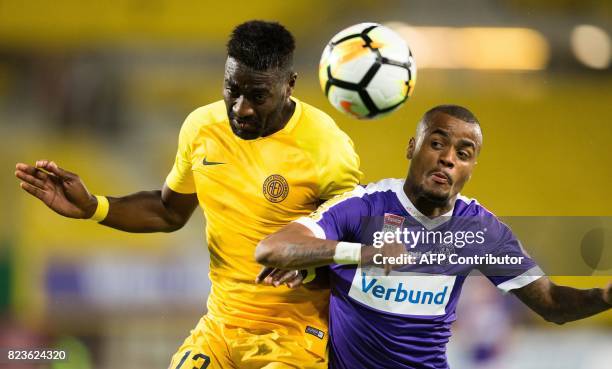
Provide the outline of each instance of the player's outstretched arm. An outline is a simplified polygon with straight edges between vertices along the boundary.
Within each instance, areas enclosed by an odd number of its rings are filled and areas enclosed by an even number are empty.
[[[123,197],[114,198],[108,197],[110,206],[108,214],[101,224],[128,232],[168,232],[176,230],[182,227],[190,217],[198,202],[195,194],[180,194],[173,191],[165,185],[161,191],[144,191]],[[52,210],[61,215],[72,218],[81,219],[89,219],[97,209],[97,199],[87,189],[80,177],[76,174],[60,168],[56,163],[46,160],[40,160],[33,166],[22,163],[17,163],[15,174],[21,181],[20,187],[41,201]]]
[[[300,269],[321,266],[330,264],[334,262],[334,257],[338,241],[321,239],[315,237],[311,230],[301,224],[293,222],[285,226],[277,232],[260,241],[255,251],[255,257],[256,261],[264,266],[283,269]]]
[[[391,243],[376,247],[369,245],[316,238],[311,230],[302,224],[294,222],[285,226],[275,233],[260,241],[255,251],[255,257],[257,262],[267,267],[283,269],[300,269],[323,266],[335,263],[348,264],[377,265],[385,269],[386,275],[392,271],[393,265],[383,262],[375,263],[376,256],[393,258],[406,253],[406,245],[399,243]]]
[[[607,310],[612,307],[612,283],[605,289],[596,288],[583,290],[565,286],[559,286],[555,284],[545,276],[521,288],[512,291],[520,300],[546,320],[557,324],[561,324],[585,318]]]

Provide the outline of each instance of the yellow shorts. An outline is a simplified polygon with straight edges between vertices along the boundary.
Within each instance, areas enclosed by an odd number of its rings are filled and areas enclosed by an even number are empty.
[[[243,369],[283,369],[288,368],[327,369],[327,352],[323,357],[306,349],[304,343],[304,335],[297,332],[293,335],[273,330],[243,328],[225,324],[214,320],[208,316],[204,316],[186,339],[183,344],[173,356],[168,369],[226,369],[230,368]]]

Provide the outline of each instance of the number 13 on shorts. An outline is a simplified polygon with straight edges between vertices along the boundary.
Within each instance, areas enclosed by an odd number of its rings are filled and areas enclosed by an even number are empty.
[[[200,353],[197,353],[190,357],[192,351],[187,351],[182,357],[176,367],[169,369],[205,369],[209,367],[210,361],[210,357]],[[189,367],[187,364],[185,364],[186,361],[191,364],[195,364],[200,363],[200,365],[198,366]],[[191,359],[188,361],[189,357]]]

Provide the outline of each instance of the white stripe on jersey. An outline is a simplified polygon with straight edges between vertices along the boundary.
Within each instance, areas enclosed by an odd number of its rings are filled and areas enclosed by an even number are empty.
[[[298,223],[306,227],[313,233],[316,238],[322,239],[326,239],[326,236],[324,231],[323,228],[318,225],[316,221],[309,217],[302,217],[293,221],[293,222]]]
[[[506,293],[514,289],[517,289],[523,287],[544,276],[544,272],[537,266],[535,266],[522,274],[515,277],[496,286],[498,288]]]

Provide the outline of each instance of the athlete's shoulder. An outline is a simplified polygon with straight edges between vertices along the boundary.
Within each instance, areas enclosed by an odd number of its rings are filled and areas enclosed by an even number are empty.
[[[227,115],[224,100],[220,100],[210,104],[200,107],[192,111],[187,117],[184,124],[189,126],[200,127],[212,125],[220,123],[225,123],[227,120]]]
[[[376,182],[370,183],[366,186],[358,185],[352,190],[339,195],[325,202],[316,212],[312,214],[311,218],[318,220],[330,210],[343,214],[343,219],[358,219],[365,216],[381,216],[387,213],[401,214],[402,205],[398,197],[398,191],[403,191],[403,179],[388,178]]]
[[[458,195],[456,202],[453,216],[466,217],[474,219],[478,222],[481,229],[486,229],[491,239],[506,240],[515,238],[512,230],[502,217],[501,219],[492,212],[479,203],[476,199],[467,197],[462,195]]]
[[[363,200],[367,202],[372,209],[372,214],[384,215],[382,214],[397,212],[404,208],[405,194],[403,189],[404,183],[404,179],[392,178],[388,178],[370,183],[364,188]]]
[[[360,161],[350,137],[339,128],[331,117],[319,109],[295,99],[299,106],[299,119],[290,134],[295,143],[310,159],[318,175],[319,195],[320,199],[328,199],[353,188],[360,182],[362,174],[359,168]]]
[[[477,199],[458,194],[456,199],[454,215],[463,216],[485,216],[496,217],[495,214],[479,203]]]
[[[307,103],[296,99],[301,105],[301,120],[300,125],[296,128],[301,132],[307,130],[313,133],[321,134],[320,138],[325,139],[326,137],[347,136],[338,126],[332,117],[323,111]]]
[[[364,189],[365,193],[370,194],[374,194],[388,192],[392,192],[394,193],[401,189],[403,192],[403,187],[404,181],[403,179],[393,178],[386,178],[380,180],[376,182],[369,183]]]
[[[305,150],[311,152],[318,161],[328,162],[331,154],[331,158],[350,156],[356,156],[352,142],[349,136],[339,128],[334,120],[327,114],[321,110],[301,101],[295,99],[301,106],[300,118],[298,123],[292,132],[295,140]]]
[[[398,207],[398,191],[403,191],[403,179],[387,178],[376,182],[370,183],[365,186],[359,185],[352,190],[338,196],[334,199],[330,200],[332,203],[347,202],[351,201],[351,204],[358,204],[367,208],[371,214],[385,213]]]
[[[300,104],[301,102],[303,118],[323,125],[331,125],[336,126],[336,124],[332,117],[320,109],[310,104],[300,100],[296,99]]]
[[[200,107],[194,110],[187,116],[182,125],[180,132],[181,142],[185,143],[192,142],[202,135],[203,130],[212,129],[217,129],[222,130],[229,129],[229,125],[227,122],[227,116],[224,102],[222,100]]]

